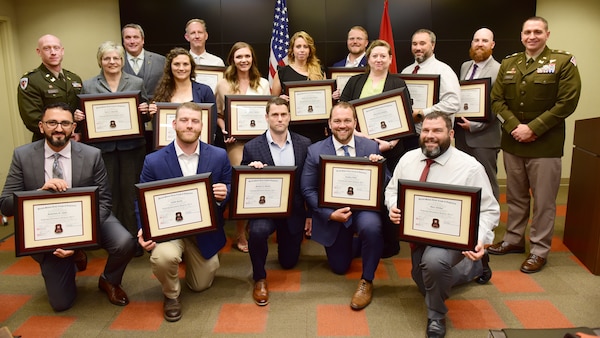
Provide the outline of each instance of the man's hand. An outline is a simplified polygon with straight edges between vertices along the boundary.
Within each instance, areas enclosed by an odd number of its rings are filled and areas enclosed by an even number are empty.
[[[467,131],[470,131],[470,128],[471,122],[467,119],[463,117],[460,117],[462,121],[463,122],[458,122],[457,120],[457,125],[458,125],[462,128]]]
[[[74,250],[65,250],[58,248],[52,253],[56,256],[60,258],[65,258],[73,255],[74,254]]]
[[[46,184],[44,184],[39,190],[46,190],[46,191],[50,190],[58,192],[63,192],[67,190],[68,189],[68,185],[66,181],[62,179],[54,178],[53,178],[44,183]]]
[[[400,224],[401,218],[401,213],[400,209],[395,206],[393,206],[389,211],[389,217],[393,224]]]
[[[227,195],[227,187],[225,184],[221,183],[216,183],[212,185],[213,191],[213,192],[215,199],[219,202],[224,201]]]
[[[351,208],[349,207],[343,207],[345,208],[340,208],[335,210],[330,216],[329,219],[338,222],[343,223],[347,221],[352,215]]]
[[[476,261],[482,258],[485,252],[484,249],[484,245],[480,242],[479,241],[475,248],[475,251],[463,251],[462,254],[473,261]]]
[[[306,218],[305,223],[304,229],[306,237],[307,236],[312,236],[312,218]]]
[[[424,116],[423,111],[422,109],[413,109],[413,115],[412,113],[413,120],[415,123],[419,123],[423,121]]]
[[[533,131],[532,131],[528,125],[524,124],[520,124],[511,132],[511,136],[513,136],[513,138],[519,142],[523,143],[527,143],[535,141],[537,137]]]
[[[150,251],[154,249],[157,243],[151,240],[146,242],[143,237],[143,233],[142,229],[139,229],[137,235],[137,240],[140,246],[146,251]]]
[[[253,161],[248,164],[248,166],[252,167],[256,169],[261,169],[267,166],[267,164],[264,164],[260,161]]]
[[[370,154],[369,157],[368,157],[371,162],[376,162],[384,159],[384,157],[380,155],[376,154]]]

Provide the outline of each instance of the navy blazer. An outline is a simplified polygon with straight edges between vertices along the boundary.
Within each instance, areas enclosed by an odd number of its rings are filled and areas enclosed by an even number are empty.
[[[207,259],[215,255],[226,244],[226,239],[223,227],[224,223],[223,212],[230,197],[231,183],[231,173],[232,169],[225,150],[207,144],[199,141],[200,151],[200,156],[197,170],[197,174],[212,172],[212,183],[224,183],[227,187],[227,197],[217,208],[218,225],[216,231],[207,232],[196,236],[197,245],[203,257]],[[172,141],[169,145],[146,156],[140,177],[140,183],[150,182],[183,176],[178,160],[174,144]],[[138,223],[138,228],[141,228],[141,223]],[[135,211],[139,214],[139,210]]]
[[[345,226],[342,223],[329,220],[330,215],[335,211],[331,208],[322,208],[318,206],[318,199],[320,187],[320,155],[336,155],[336,151],[333,144],[332,136],[329,137],[312,145],[308,148],[308,152],[304,167],[302,174],[301,184],[302,192],[309,207],[312,211],[312,239],[327,247],[333,244],[337,236],[341,226]],[[378,143],[369,139],[355,135],[356,157],[367,157],[372,154],[380,154]],[[389,176],[386,169],[386,178]]]
[[[295,163],[296,169],[295,173],[292,211],[291,215],[288,219],[288,228],[292,234],[296,234],[304,230],[305,219],[307,218],[306,208],[300,185],[301,177],[308,149],[311,144],[310,139],[294,132],[290,132],[294,153]],[[265,133],[249,141],[244,145],[243,154],[241,165],[247,165],[251,162],[255,161],[259,161],[270,166],[275,166],[266,136],[266,131]]]
[[[340,101],[344,101],[346,102],[360,98],[360,95],[370,73],[364,73],[362,74],[354,75],[348,80],[340,97]],[[404,87],[406,87],[406,84],[404,80],[392,74],[388,73],[384,85],[383,92],[384,92]]]
[[[345,67],[347,57],[343,59],[335,63],[334,63],[332,67]],[[367,63],[366,55],[364,55],[361,59],[358,66],[356,67],[365,67]]]

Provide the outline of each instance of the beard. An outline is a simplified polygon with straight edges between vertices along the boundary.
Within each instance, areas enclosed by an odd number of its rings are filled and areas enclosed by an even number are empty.
[[[71,137],[71,133],[61,132],[54,132],[49,135],[47,134],[46,133],[45,137],[48,143],[53,146],[59,148],[61,148],[66,145],[69,141]],[[54,138],[55,135],[64,135],[64,137],[62,138]]]
[[[420,139],[419,142],[422,152],[427,158],[432,159],[436,158],[443,154],[444,153],[449,149],[451,142],[451,141],[450,137],[447,138],[442,140],[438,140],[437,142],[437,146],[434,148],[430,150],[426,148],[425,142],[429,140],[430,141],[432,140],[430,139]]]
[[[480,62],[488,59],[492,54],[493,50],[483,47],[485,48],[475,48],[471,47],[469,50],[469,55],[472,60],[476,62]]]
[[[178,139],[185,143],[190,144],[194,143],[198,141],[200,137],[201,132],[197,132],[187,133],[187,130],[176,130],[176,134]]]

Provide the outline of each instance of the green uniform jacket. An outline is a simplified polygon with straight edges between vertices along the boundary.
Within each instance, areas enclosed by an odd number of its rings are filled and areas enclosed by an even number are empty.
[[[65,82],[58,80],[42,63],[39,67],[24,75],[20,80],[18,91],[18,105],[20,114],[24,124],[33,134],[32,141],[44,138],[39,129],[38,123],[40,120],[43,109],[46,105],[59,102],[67,103],[71,108],[73,112],[78,108],[79,104],[78,94],[80,94],[82,87],[82,81],[79,76],[65,69],[62,70],[66,78]]]
[[[580,76],[576,64],[574,56],[567,52],[552,50],[546,47],[537,60],[527,67],[525,52],[520,52],[509,56],[502,61],[499,72],[491,93],[492,111],[502,123],[502,131],[501,148],[507,152],[520,157],[539,158],[562,157],[565,137],[565,120],[576,108],[580,96],[581,86]],[[510,133],[520,124],[527,124],[538,138],[534,142],[522,143],[515,140]]]

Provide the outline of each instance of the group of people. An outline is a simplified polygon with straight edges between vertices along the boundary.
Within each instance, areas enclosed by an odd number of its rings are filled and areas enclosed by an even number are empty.
[[[414,108],[412,117],[418,135],[392,140],[368,139],[358,132],[356,111],[349,102],[407,86],[404,80],[388,71],[394,52],[384,40],[369,41],[365,28],[353,26],[347,36],[348,56],[333,66],[364,67],[365,73],[351,77],[343,89],[333,92],[334,104],[326,124],[294,124],[291,119],[286,82],[325,79],[312,37],[302,30],[291,37],[288,53],[289,65],[278,69],[272,88],[260,74],[253,48],[245,42],[235,42],[228,56],[224,77],[213,89],[195,81],[194,71],[196,64],[224,66],[222,59],[205,51],[208,35],[204,21],[192,18],[186,26],[185,36],[191,49],[173,48],[166,57],[144,50],[144,32],[138,24],[128,24],[122,29],[123,47],[111,41],[101,44],[97,54],[100,75],[83,82],[77,75],[61,68],[64,50],[58,38],[47,34],[39,39],[37,51],[43,63],[20,80],[18,98],[20,113],[35,142],[16,149],[0,202],[3,215],[14,214],[13,192],[32,190],[66,191],[70,187],[98,185],[100,193],[100,244],[110,255],[98,284],[114,305],[125,305],[130,301],[120,284],[126,266],[133,256],[149,251],[152,270],[163,288],[165,320],[176,321],[181,318],[179,263],[186,259],[186,283],[194,292],[210,288],[219,265],[218,251],[226,244],[223,214],[230,198],[232,165],[248,165],[259,170],[267,166],[295,166],[293,206],[290,218],[255,218],[236,224],[236,248],[249,253],[253,271],[253,299],[260,307],[270,302],[265,268],[269,236],[277,231],[279,264],[285,269],[293,268],[299,260],[302,240],[306,235],[324,246],[330,269],[337,274],[346,274],[354,257],[362,256],[362,275],[349,306],[358,311],[372,302],[373,280],[380,258],[398,254],[397,226],[402,216],[398,207],[398,179],[481,187],[477,245],[468,252],[415,243],[411,245],[412,275],[428,307],[427,337],[444,337],[446,330],[446,301],[452,286],[469,281],[486,284],[492,276],[488,254],[524,253],[525,229],[529,218],[531,194],[534,200],[533,217],[530,234],[530,253],[520,268],[525,273],[539,272],[546,263],[552,236],[566,118],[576,109],[581,87],[575,58],[566,52],[549,49],[545,44],[550,34],[547,21],[539,16],[525,20],[520,36],[526,51],[507,56],[500,65],[493,57],[494,39],[492,31],[486,28],[475,31],[469,52],[471,59],[462,65],[458,76],[434,55],[436,36],[431,30],[421,29],[412,35],[411,49],[415,62],[402,70],[404,74],[440,74],[439,101],[430,107]],[[217,206],[219,225],[215,231],[160,243],[144,240],[133,184],[212,172],[212,189]],[[96,142],[89,146],[78,141],[85,115],[79,108],[77,95],[132,91],[139,91],[143,101],[137,108],[149,130],[159,101],[179,103],[172,126],[177,136],[168,146],[150,153],[145,144],[152,143],[151,134],[128,140]],[[386,160],[382,211],[354,210],[350,207],[326,208],[319,205],[320,155],[365,157],[374,162]],[[51,306],[58,312],[70,308],[75,300],[75,272],[86,269],[85,251],[56,249],[53,253],[33,255],[40,264]],[[224,122],[226,95],[272,95],[264,115],[269,129],[245,144],[228,135]],[[460,80],[491,78],[493,86],[491,98],[494,119],[484,123],[454,118],[460,110]],[[499,189],[496,177],[498,150],[503,149],[507,177],[508,230],[502,242],[493,244],[495,227],[499,224]],[[217,113],[211,122],[218,126],[207,144],[199,140],[202,129],[202,108],[196,103],[215,103]]]

